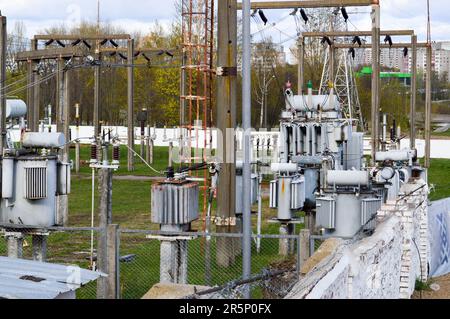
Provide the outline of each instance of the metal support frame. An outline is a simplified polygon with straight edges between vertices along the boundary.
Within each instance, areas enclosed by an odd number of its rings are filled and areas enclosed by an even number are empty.
[[[379,2],[379,0],[305,0],[301,1],[269,1],[265,2],[257,1],[251,2],[250,9],[281,9],[304,8],[323,8],[330,7],[351,6],[368,6]],[[243,1],[242,3],[238,3],[237,10],[242,10],[245,2]]]
[[[304,41],[304,37],[301,35],[298,40],[298,83],[297,87],[298,91],[298,94],[301,95],[303,94],[304,84],[304,45],[305,45]]]
[[[243,173],[243,279],[249,279],[251,275],[251,237],[252,233],[251,222],[251,47],[250,0],[243,0],[243,37],[242,70],[242,118],[244,133],[244,150]],[[244,297],[249,298],[251,290],[247,289]]]
[[[411,64],[411,71],[412,75],[411,80],[411,95],[410,116],[410,148],[415,150],[416,146],[416,102],[417,96],[416,98],[417,84],[417,36],[413,34],[412,38],[411,49],[412,47]]]
[[[96,65],[95,67],[94,65],[94,95],[93,116],[94,134],[95,138],[98,138],[101,133],[100,118],[100,85],[101,67],[100,65]],[[102,56],[99,50],[99,43],[100,42],[96,41],[96,50],[95,54],[97,61],[101,61]]]
[[[72,47],[52,48],[41,50],[37,50],[38,41],[76,41],[79,43],[89,41],[95,41],[95,55],[100,61],[103,53],[127,53],[127,57],[131,57],[128,61],[133,61],[137,54],[140,55],[170,51],[171,52],[179,52],[179,48],[164,49],[162,48],[134,48],[134,41],[129,34],[117,34],[113,35],[107,34],[101,34],[93,36],[71,35],[49,34],[51,35],[35,35],[33,42],[36,50],[28,52],[21,52],[16,55],[16,61],[21,62],[27,61],[32,65],[37,61],[48,59],[56,59],[61,60],[76,57],[83,57],[86,53],[74,43]],[[128,86],[128,147],[134,148],[134,67],[132,62],[127,66]],[[101,133],[100,122],[100,66],[94,66],[94,110],[93,119],[95,130],[96,137]],[[100,44],[100,40],[108,40],[106,39],[117,40],[127,40],[127,48],[102,48]],[[134,171],[134,156],[131,150],[128,150],[128,171]],[[31,99],[27,102],[32,105],[34,99]],[[29,91],[29,96],[33,96],[33,92]],[[57,111],[58,109],[59,101],[57,101]]]
[[[372,76],[372,146],[372,158],[374,158],[375,154],[379,147],[379,117],[381,85],[380,76],[380,49],[389,48],[399,48],[412,47],[412,60],[417,62],[417,48],[422,47],[427,47],[427,44],[417,44],[417,37],[412,30],[380,30],[380,7],[378,3],[372,4],[372,31],[340,31],[318,32],[303,32],[300,39],[311,37],[343,37],[366,36],[370,36],[374,39],[380,39],[381,35],[402,36],[411,36],[411,43],[395,43],[391,46],[386,44],[382,45],[377,41],[372,40],[371,45],[364,44],[360,46],[352,43],[334,43],[330,48],[330,54],[334,49],[365,48],[372,48],[372,67],[373,71]],[[416,100],[415,96],[416,88],[416,83],[415,79],[417,74],[416,63],[413,63],[413,82],[411,85],[411,113],[410,117],[411,127],[415,129],[415,118]],[[415,148],[415,130],[411,129],[411,148]],[[303,66],[299,66],[299,80],[300,78],[300,72],[303,73]],[[299,88],[304,79],[302,79],[299,83]],[[330,60],[330,70],[333,64]],[[373,166],[376,163],[372,162]]]
[[[426,84],[426,93],[425,116],[425,155],[424,168],[430,168],[431,162],[431,127],[432,105],[432,87],[431,89],[433,71],[432,66],[432,47],[431,42],[427,47],[427,61]]]

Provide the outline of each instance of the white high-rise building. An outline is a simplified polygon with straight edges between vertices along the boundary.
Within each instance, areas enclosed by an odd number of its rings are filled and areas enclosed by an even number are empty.
[[[440,77],[445,75],[447,77],[447,81],[450,81],[450,42],[440,42],[433,45],[432,65],[435,71]],[[417,66],[418,70],[425,73],[427,70],[427,56],[425,48],[419,48],[417,55]],[[409,61],[409,73],[411,70],[411,64],[412,66],[411,59]]]
[[[408,57],[405,57],[403,49],[400,48],[396,49],[385,49],[381,50],[380,59],[381,65],[386,67],[398,69],[400,72],[411,73],[412,65],[410,50]],[[450,41],[434,43],[433,48],[432,64],[434,69],[438,74],[440,76],[446,75],[449,82],[450,80]],[[427,69],[426,48],[419,48],[417,52],[417,68],[419,72],[426,72]],[[372,54],[371,49],[366,49],[361,60],[355,64],[360,64],[370,65],[372,62]]]
[[[403,49],[393,48],[395,49],[382,49],[380,55],[380,61],[381,65],[388,68],[393,69],[399,70],[401,72],[408,72],[408,58],[404,56]],[[372,62],[372,53],[371,49],[365,49],[363,56],[362,61],[357,61],[361,64],[370,65]]]

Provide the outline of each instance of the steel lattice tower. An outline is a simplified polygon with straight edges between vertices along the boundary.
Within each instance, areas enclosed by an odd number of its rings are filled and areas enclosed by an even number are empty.
[[[334,50],[334,59],[337,63],[335,64],[333,81],[331,81],[330,71],[330,50],[325,50],[324,65],[319,94],[328,94],[330,90],[330,81],[333,82],[333,87],[338,98],[343,107],[344,113],[348,119],[354,119],[358,121],[358,125],[361,130],[365,131],[365,121],[362,112],[354,71],[354,61],[351,55],[345,50],[339,49],[341,50]],[[348,30],[347,24],[337,17],[333,17],[329,27],[335,31],[344,31]],[[354,39],[342,39],[341,41],[349,42]],[[336,40],[332,39],[333,43]]]
[[[211,108],[213,65],[214,23],[214,0],[182,0],[182,39],[183,63],[181,71],[180,100],[180,124],[181,128],[180,141],[180,150],[181,162],[187,165],[195,163],[206,163],[208,159],[208,151],[211,147],[212,135],[210,129],[212,125],[212,106]],[[204,186],[204,212],[206,212],[208,184],[208,171],[206,168],[203,172]]]

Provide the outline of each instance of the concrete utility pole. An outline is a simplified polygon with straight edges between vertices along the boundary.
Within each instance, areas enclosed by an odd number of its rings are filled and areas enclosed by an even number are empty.
[[[62,111],[63,132],[66,138],[67,143],[71,140],[70,123],[70,103],[71,95],[70,97],[71,77],[72,73],[70,70],[66,70],[64,76],[64,93],[63,97],[64,101]],[[66,144],[64,148],[64,152],[63,159],[67,164],[70,160],[70,144]]]
[[[107,237],[108,239],[108,226],[112,224],[112,169],[108,168],[101,168],[98,173],[99,177],[99,181],[98,190],[100,194],[98,209],[99,225],[100,231],[98,239],[97,264],[98,271],[109,273],[108,260]],[[106,299],[107,297],[108,282],[109,282],[108,278],[102,278],[97,281],[97,295],[99,298]]]
[[[69,138],[68,129],[68,125],[64,124],[68,122],[66,115],[68,111],[69,93],[68,94],[70,84],[65,66],[66,62],[62,57],[58,59],[57,69],[58,71],[56,77],[57,93],[56,104],[56,112],[57,132],[61,132],[65,134],[67,142]],[[59,219],[60,217],[59,223],[67,227],[68,219],[68,195],[59,195],[57,201]],[[60,158],[63,162],[67,162],[69,158],[68,149],[67,145],[62,152],[62,154]]]
[[[243,280],[248,279],[251,275],[251,237],[252,233],[251,222],[251,139],[251,36],[250,13],[250,0],[243,0],[243,42],[242,65],[242,80],[243,84],[242,91],[242,118],[244,133],[244,151],[243,174],[243,248]],[[250,290],[248,287],[244,294],[245,299],[250,297]]]
[[[412,39],[411,57],[412,61],[411,70],[412,75],[411,80],[411,99],[410,120],[410,148],[415,150],[416,146],[416,102],[417,80],[417,36],[413,34]]]
[[[134,68],[133,64],[134,50],[134,40],[129,38],[128,43],[127,56],[127,60],[129,65],[127,70],[128,86],[128,114],[127,118],[128,132],[128,171],[134,171],[134,153],[130,150],[134,150]]]
[[[0,15],[0,156],[3,156],[3,150],[6,137],[6,91],[4,88],[6,81],[6,61],[7,39],[7,18]]]
[[[371,131],[372,135],[371,137],[372,151],[372,157],[371,161],[372,165],[375,165],[375,157],[376,153],[379,149],[379,123],[380,101],[380,50],[379,46],[380,36],[380,6],[377,0],[377,3],[372,5],[372,11],[371,15],[372,21],[372,109],[371,107],[372,127]]]
[[[37,69],[36,70],[37,65],[36,61],[30,61],[31,73],[31,77],[32,81],[31,82],[36,84],[31,88],[32,98],[31,96],[32,102],[31,107],[28,108],[30,113],[29,118],[30,120],[29,125],[29,129],[34,132],[40,131],[39,130],[40,106],[40,84],[38,84],[40,79],[40,75]],[[37,41],[33,39],[31,42],[31,50],[36,50],[38,49],[37,45]]]
[[[217,196],[217,215],[221,221],[215,228],[218,233],[236,232],[235,218],[236,202],[236,189],[235,142],[234,130],[236,126],[236,106],[237,102],[236,98],[237,86],[237,19],[236,0],[218,1],[218,38],[217,65],[227,70],[223,76],[217,76],[217,127],[222,134],[222,138],[218,138],[218,149],[223,153],[223,163],[220,167]],[[240,250],[232,244],[237,242],[231,238],[225,238],[219,237],[217,240],[217,264],[227,267],[234,263],[235,256],[235,252]],[[232,130],[233,134],[228,133]]]

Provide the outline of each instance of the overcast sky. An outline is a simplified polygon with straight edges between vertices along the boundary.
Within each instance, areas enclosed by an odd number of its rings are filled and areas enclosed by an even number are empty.
[[[16,21],[24,21],[28,38],[50,26],[65,24],[69,26],[77,23],[81,20],[96,21],[97,7],[95,0],[0,0],[0,9],[8,18],[10,29]],[[177,18],[175,12],[174,3],[182,0],[101,0],[101,20],[125,28],[127,32],[139,31],[145,34],[156,21],[164,25],[169,23]],[[382,29],[415,29],[421,42],[426,40],[426,0],[381,0],[382,14]],[[286,40],[296,35],[295,23],[293,18],[287,18],[280,22],[282,18],[288,16],[289,10],[265,11],[270,23],[276,23],[275,27],[269,28],[264,34],[272,37],[275,42],[279,42],[289,47],[292,42]],[[432,36],[434,41],[445,40],[450,40],[450,13],[448,0],[431,0],[432,22]],[[349,30],[370,30],[370,8],[349,8],[349,12],[360,12],[356,14],[350,14]],[[253,22],[253,32],[258,31],[258,26]],[[255,36],[254,40],[259,41],[260,33]]]

